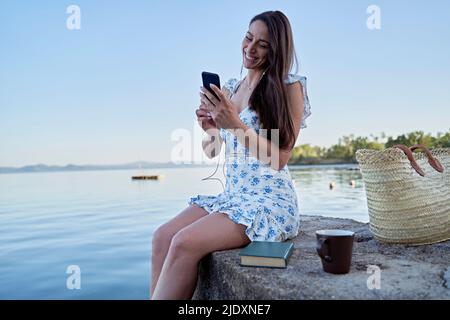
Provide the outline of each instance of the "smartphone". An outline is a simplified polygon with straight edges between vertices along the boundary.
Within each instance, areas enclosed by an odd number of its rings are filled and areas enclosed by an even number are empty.
[[[210,84],[212,84],[216,85],[219,89],[221,88],[220,83],[220,79],[218,74],[213,73],[204,71],[202,74],[203,87],[210,91],[218,100],[219,98],[215,93],[210,87]]]

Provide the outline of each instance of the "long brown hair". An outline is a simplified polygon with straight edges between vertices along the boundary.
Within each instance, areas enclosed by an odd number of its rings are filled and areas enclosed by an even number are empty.
[[[252,109],[256,111],[263,128],[267,130],[267,138],[271,140],[270,129],[279,129],[279,147],[282,149],[288,149],[293,147],[295,143],[295,136],[293,123],[290,112],[287,89],[285,81],[293,64],[295,58],[296,66],[298,70],[298,63],[294,47],[292,31],[288,18],[281,11],[266,11],[252,18],[249,25],[251,25],[254,21],[259,20],[265,23],[268,29],[270,46],[266,62],[264,66],[265,74],[254,90],[249,99],[249,104]]]

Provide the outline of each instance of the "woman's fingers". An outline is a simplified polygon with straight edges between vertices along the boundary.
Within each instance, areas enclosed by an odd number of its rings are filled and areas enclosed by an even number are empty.
[[[216,107],[207,107],[203,102],[199,107],[199,109],[204,111],[209,112],[210,112],[212,108],[213,111]]]
[[[196,112],[197,116],[206,116],[208,113],[206,110],[202,109],[197,109]]]
[[[211,88],[219,98],[221,100],[225,97],[224,93],[219,89],[221,88],[219,88],[213,84],[210,84]]]
[[[201,92],[205,95],[208,100],[215,106],[220,102],[212,93],[205,88],[204,87],[200,87]]]
[[[211,102],[212,101],[208,99],[206,95],[200,92],[199,94],[201,99],[202,103],[203,104],[207,106],[215,107],[215,105]]]
[[[214,110],[215,106],[201,93],[199,93],[201,98],[201,105],[203,105],[205,110],[211,111]]]
[[[201,117],[202,119],[203,120],[207,120],[211,119],[211,116],[209,112],[204,110],[198,109],[196,111],[197,118],[200,120]]]

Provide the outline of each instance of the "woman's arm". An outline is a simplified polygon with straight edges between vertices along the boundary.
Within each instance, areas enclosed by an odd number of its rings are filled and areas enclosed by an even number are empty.
[[[259,134],[254,130],[250,128],[243,123],[241,123],[235,131],[231,129],[237,137],[239,142],[247,148],[251,154],[263,163],[268,164],[275,170],[281,170],[288,162],[291,155],[292,149],[280,149],[273,143]],[[288,97],[291,115],[294,127],[295,141],[297,140],[299,133],[304,110],[304,100],[302,86],[300,82],[295,82],[295,83],[288,85]]]
[[[211,159],[215,157],[220,154],[221,148],[223,143],[223,139],[220,136],[220,130],[216,128],[211,128],[213,129],[208,129],[206,132],[207,134],[202,141],[202,147],[204,152],[210,160]]]
[[[219,99],[214,98],[206,89],[202,88],[203,95],[202,100],[208,110],[219,127],[229,130],[237,137],[238,141],[248,149],[251,155],[255,157],[263,163],[268,164],[275,170],[281,170],[287,163],[290,157],[292,149],[286,150],[281,149],[267,139],[257,133],[243,123],[238,114],[236,108],[220,89],[213,85],[211,87],[219,97]],[[301,120],[303,116],[304,107],[303,89],[298,81],[288,85],[288,97],[291,115],[294,127],[295,142],[300,132]]]

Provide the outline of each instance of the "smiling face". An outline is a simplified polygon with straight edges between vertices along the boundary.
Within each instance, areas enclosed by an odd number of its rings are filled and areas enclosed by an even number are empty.
[[[242,43],[243,63],[245,68],[250,69],[262,69],[267,60],[267,58],[270,48],[269,37],[269,33],[266,25],[263,21],[259,20],[255,20],[250,26],[244,38]]]

